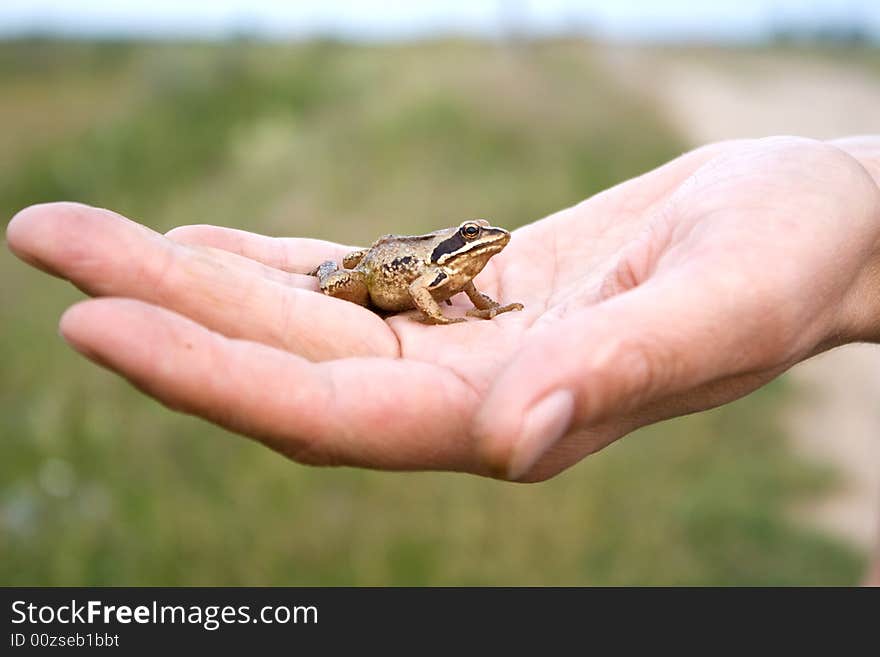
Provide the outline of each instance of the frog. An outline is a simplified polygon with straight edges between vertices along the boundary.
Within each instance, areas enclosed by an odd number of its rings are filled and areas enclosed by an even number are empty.
[[[440,301],[452,306],[451,298],[463,291],[474,306],[466,315],[477,318],[492,319],[503,313],[522,310],[523,304],[516,302],[503,305],[477,289],[473,279],[481,272],[492,257],[502,251],[511,239],[510,231],[493,226],[486,219],[475,219],[422,235],[385,235],[377,239],[369,248],[356,250],[344,256],[341,269],[335,261],[327,260],[308,273],[318,278],[319,287],[324,294],[388,314],[394,314],[417,308],[422,314],[417,320],[427,324],[443,325],[468,321],[462,317],[449,317],[442,312]]]

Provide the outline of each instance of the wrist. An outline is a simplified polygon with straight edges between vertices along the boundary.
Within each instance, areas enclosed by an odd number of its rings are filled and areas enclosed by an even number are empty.
[[[880,342],[880,136],[863,135],[832,140],[828,143],[848,155],[853,165],[854,173],[861,178],[864,184],[858,186],[864,193],[864,198],[857,199],[867,215],[867,233],[862,236],[862,252],[856,255],[862,261],[846,294],[842,300],[836,328],[829,333],[827,348],[853,342]]]
[[[840,328],[832,333],[829,340],[831,346],[856,342],[880,342],[880,253],[874,253],[870,259],[866,262],[842,304]]]
[[[874,183],[864,185],[865,193],[858,203],[863,207],[868,219],[867,231],[861,244],[862,250],[859,256],[862,263],[842,303],[840,328],[837,334],[837,344],[856,342],[880,342],[880,138],[846,139],[844,147],[836,143],[859,164],[866,178]]]

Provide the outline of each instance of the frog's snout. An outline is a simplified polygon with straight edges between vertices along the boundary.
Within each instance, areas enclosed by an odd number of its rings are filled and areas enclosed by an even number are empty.
[[[511,238],[511,233],[503,228],[492,227],[489,231],[493,237],[493,241],[497,241],[499,243],[503,246],[507,245]]]

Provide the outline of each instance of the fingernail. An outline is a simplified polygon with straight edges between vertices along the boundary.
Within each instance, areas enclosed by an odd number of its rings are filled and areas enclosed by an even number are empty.
[[[508,479],[517,480],[527,473],[538,461],[568,430],[574,411],[574,397],[570,390],[559,390],[548,395],[532,406],[525,414],[520,435],[514,447],[508,471]]]

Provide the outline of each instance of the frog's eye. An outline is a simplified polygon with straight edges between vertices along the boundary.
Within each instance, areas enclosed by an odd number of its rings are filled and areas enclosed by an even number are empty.
[[[477,224],[473,223],[469,223],[464,225],[461,229],[461,234],[467,239],[473,239],[477,237],[480,233],[480,228]]]

